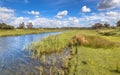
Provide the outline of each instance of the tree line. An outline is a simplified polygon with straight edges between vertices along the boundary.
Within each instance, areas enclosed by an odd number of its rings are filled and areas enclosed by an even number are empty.
[[[20,26],[16,28],[20,29],[24,29],[25,27],[25,23],[23,22],[18,25]],[[30,22],[26,25],[28,29],[32,29],[33,27],[33,26],[32,22]]]
[[[0,23],[0,29],[14,29],[14,26],[8,25],[4,23]]]
[[[108,23],[103,24],[101,23],[96,23],[90,27],[83,27],[83,29],[87,29],[85,28],[90,29],[92,29],[90,28],[95,29],[108,28],[120,27],[120,19],[118,22],[117,20],[116,26],[112,27],[114,26],[112,26]],[[29,28],[27,29],[32,29],[33,27],[33,23],[32,22],[28,22],[26,26],[24,22],[23,22],[19,24],[17,28],[20,29]],[[8,25],[4,23],[0,23],[0,29],[14,29],[16,27],[9,25]],[[71,27],[64,27],[62,29],[66,28],[65,29],[69,28],[70,29],[75,29]],[[82,28],[80,27],[78,28],[74,27],[77,29]]]
[[[26,27],[25,28],[25,23],[23,21],[22,24],[21,22],[17,28],[20,29],[28,28],[29,29],[33,28],[33,26],[32,22],[27,23]],[[8,25],[5,23],[0,23],[0,29],[15,29],[15,27],[14,26]]]
[[[105,28],[109,28],[120,27],[120,19],[118,22],[117,20],[116,26],[112,26],[108,23],[103,23],[105,24],[99,23],[95,23],[94,26],[93,24],[91,28],[94,29],[98,29]]]

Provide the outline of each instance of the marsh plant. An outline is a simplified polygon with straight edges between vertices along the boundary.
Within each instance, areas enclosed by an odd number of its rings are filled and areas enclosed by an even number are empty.
[[[62,33],[62,34],[55,35],[47,37],[41,41],[33,42],[29,47],[29,51],[30,49],[33,53],[35,57],[40,58],[42,57],[42,55],[46,54],[46,55],[54,53],[58,53],[63,52],[68,46],[70,49],[70,54],[65,57],[61,58],[62,63],[61,67],[59,67],[55,64],[60,61],[56,60],[51,60],[54,62],[48,64],[52,66],[49,67],[49,73],[52,75],[88,75],[115,75],[119,74],[119,64],[116,64],[116,62],[120,62],[119,60],[120,56],[119,49],[120,51],[120,42],[116,41],[115,39],[120,37],[118,36],[114,36],[110,37],[106,36],[102,36],[97,33],[100,31],[96,32],[92,30],[73,30],[71,31]],[[46,62],[46,59],[45,60],[43,55],[43,63]],[[34,52],[35,50],[35,54]],[[46,64],[48,63],[44,63]],[[88,33],[90,34],[87,34]]]

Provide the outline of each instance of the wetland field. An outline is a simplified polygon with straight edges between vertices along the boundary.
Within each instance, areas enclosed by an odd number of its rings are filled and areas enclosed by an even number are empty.
[[[1,36],[5,35],[3,36],[5,37],[0,37],[0,75],[27,75],[120,75],[120,32],[119,28],[117,29],[101,29],[97,30],[79,29],[59,30],[40,30],[36,29],[30,30],[18,30],[14,33],[11,32],[16,30],[7,30],[5,31],[10,33],[5,34],[1,34]],[[19,35],[16,33],[20,31],[24,31]],[[11,34],[18,35],[16,36],[10,36],[11,35]],[[28,33],[23,33],[23,32],[27,32]],[[5,36],[8,35],[6,34],[10,35],[9,36]]]

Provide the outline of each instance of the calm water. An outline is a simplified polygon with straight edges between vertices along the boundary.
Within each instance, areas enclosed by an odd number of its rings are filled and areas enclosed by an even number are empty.
[[[28,53],[23,50],[23,47],[30,44],[31,42],[36,41],[43,39],[43,38],[48,36],[51,35],[60,34],[57,32],[50,32],[46,33],[38,34],[33,34],[18,36],[1,37],[0,38],[0,75],[39,75],[39,73],[38,69],[37,69],[34,67],[42,64],[38,61],[34,61],[34,59],[32,59],[28,57],[27,57],[26,53]]]

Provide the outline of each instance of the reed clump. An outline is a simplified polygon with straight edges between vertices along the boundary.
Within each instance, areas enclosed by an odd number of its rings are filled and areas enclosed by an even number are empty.
[[[53,35],[46,38],[41,41],[35,42],[34,42],[28,47],[30,51],[31,49],[32,52],[37,51],[34,53],[37,53],[32,55],[34,55],[38,57],[39,57],[43,54],[46,53],[44,54],[49,54],[54,52],[58,53],[57,52],[59,53],[64,50],[65,50],[66,46],[67,48],[68,42],[71,38],[70,33],[66,32],[65,33],[57,35]]]
[[[46,38],[41,41],[35,42],[30,46],[30,50],[34,50],[38,51],[34,53],[38,53],[33,55],[40,57],[42,54],[48,53],[59,52],[65,50],[66,47],[70,47],[71,51],[70,50],[70,55],[61,59],[62,63],[62,66],[59,68],[55,66],[56,67],[51,67],[50,70],[51,75],[53,74],[54,75],[60,73],[58,74],[65,75],[104,75],[102,74],[107,75],[119,74],[120,72],[120,68],[118,63],[116,66],[116,62],[119,62],[120,54],[119,50],[120,46],[120,43],[117,43],[120,41],[113,41],[117,38],[112,37],[97,35],[94,31],[94,34],[92,30],[91,31],[87,31],[83,30],[81,31],[75,30],[77,31],[71,31],[67,32],[57,35],[51,36]],[[56,61],[55,63],[52,64],[56,64]],[[114,36],[117,37],[119,36]],[[44,61],[44,58],[43,59]]]
[[[43,39],[42,41],[33,42],[28,48],[33,52],[33,55],[37,56],[35,57],[40,57],[41,55],[45,53],[46,54],[55,53],[53,52],[58,52],[58,53],[64,50],[65,50],[65,48],[69,46],[69,47],[76,46],[83,46],[95,48],[113,48],[117,46],[120,46],[118,43],[114,42],[111,41],[102,37],[93,35],[89,35],[78,33],[75,31],[71,31],[69,32],[65,32],[61,34],[53,35]]]
[[[97,48],[108,48],[117,46],[117,43],[112,42],[104,38],[97,36],[90,36],[78,34],[74,35],[76,36],[73,36],[69,43],[70,46],[85,46]]]
[[[13,36],[23,35],[28,34],[37,34],[47,32],[53,32],[62,31],[62,29],[53,29],[55,30],[47,29],[41,29],[37,28],[39,29],[16,29],[8,30],[4,30],[0,29],[0,37]]]

